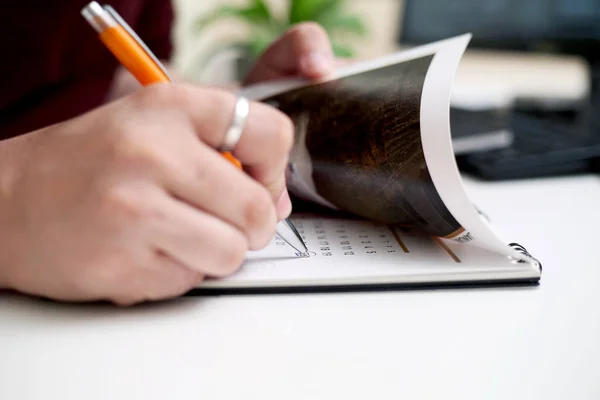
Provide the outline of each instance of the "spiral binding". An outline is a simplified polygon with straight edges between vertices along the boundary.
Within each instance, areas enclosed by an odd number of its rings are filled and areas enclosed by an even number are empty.
[[[522,254],[536,261],[539,266],[541,272],[542,266],[541,262],[530,254],[526,249],[526,248],[521,245],[517,243],[510,243],[509,246],[510,247],[516,250]],[[521,263],[523,263],[527,261],[521,260],[517,261]]]

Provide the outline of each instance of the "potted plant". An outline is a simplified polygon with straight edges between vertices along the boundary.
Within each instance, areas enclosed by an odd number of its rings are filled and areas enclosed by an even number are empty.
[[[327,31],[330,36],[334,53],[337,57],[346,58],[354,56],[354,49],[347,45],[347,41],[339,41],[342,37],[350,34],[361,37],[366,35],[367,31],[364,23],[359,16],[350,14],[345,9],[345,0],[289,0],[285,15],[277,16],[267,4],[265,0],[249,0],[247,5],[239,7],[227,5],[222,5],[210,13],[197,19],[194,24],[194,30],[203,31],[214,24],[226,19],[235,19],[243,23],[250,31],[250,35],[242,39],[231,38],[225,45],[221,45],[210,50],[202,56],[196,65],[202,68],[215,56],[223,51],[235,49],[238,54],[236,69],[237,78],[241,79],[248,71],[255,59],[278,37],[292,26],[302,22],[311,21],[318,23]]]

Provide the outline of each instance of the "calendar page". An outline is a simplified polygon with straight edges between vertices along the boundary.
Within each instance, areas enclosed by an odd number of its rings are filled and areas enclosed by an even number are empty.
[[[309,215],[294,216],[293,221],[309,248],[309,257],[298,254],[282,240],[276,237],[265,250],[250,253],[240,271],[225,279],[203,282],[202,287],[303,286],[334,284],[397,283],[499,279],[503,276],[523,278],[535,276],[540,272],[527,263],[519,263],[503,256],[475,247],[461,245],[451,241],[425,236],[389,226],[362,220]]]

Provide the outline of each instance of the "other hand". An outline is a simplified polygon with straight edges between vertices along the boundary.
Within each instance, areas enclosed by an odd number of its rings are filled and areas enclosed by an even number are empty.
[[[318,24],[311,22],[304,22],[291,28],[272,44],[268,48],[258,59],[245,80],[243,84],[251,84],[283,78],[298,77],[309,79],[319,79],[335,71],[336,63],[330,40],[326,31]]]

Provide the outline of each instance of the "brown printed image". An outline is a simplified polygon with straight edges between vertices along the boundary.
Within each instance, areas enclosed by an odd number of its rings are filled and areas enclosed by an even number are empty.
[[[294,179],[308,181],[308,185],[318,196],[337,208],[376,221],[415,228],[434,236],[448,236],[462,229],[444,205],[435,188],[426,165],[421,141],[420,122],[421,95],[426,75],[433,57],[428,56],[409,61],[294,90],[266,99],[291,117],[296,126],[296,141],[291,158]]]

